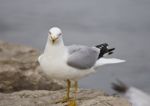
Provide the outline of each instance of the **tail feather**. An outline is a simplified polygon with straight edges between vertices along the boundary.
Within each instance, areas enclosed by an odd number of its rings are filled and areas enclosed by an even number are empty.
[[[122,63],[126,61],[124,60],[123,60],[115,58],[101,58],[98,60],[97,61],[95,65],[95,69],[96,68],[103,65],[110,64]]]

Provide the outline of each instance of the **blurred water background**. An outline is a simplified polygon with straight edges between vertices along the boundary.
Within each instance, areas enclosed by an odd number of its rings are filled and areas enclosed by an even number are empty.
[[[98,69],[97,73],[85,78],[80,81],[80,86],[84,88],[102,89],[110,93],[114,92],[110,88],[110,83],[116,80],[116,79],[120,79],[126,83],[132,85],[150,93],[150,29],[150,0],[0,0],[0,40],[31,46],[38,49],[42,52],[44,48],[49,28],[53,26],[57,26],[61,28],[63,32],[64,41],[66,45],[75,44],[82,44],[91,46],[102,43],[106,42],[110,44],[111,46],[116,48],[116,52],[111,56],[127,60],[127,62],[122,64],[104,66]]]

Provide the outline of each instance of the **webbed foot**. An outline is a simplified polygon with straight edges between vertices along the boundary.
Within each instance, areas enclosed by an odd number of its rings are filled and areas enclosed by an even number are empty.
[[[77,106],[77,103],[75,99],[71,100],[69,100],[68,106]]]

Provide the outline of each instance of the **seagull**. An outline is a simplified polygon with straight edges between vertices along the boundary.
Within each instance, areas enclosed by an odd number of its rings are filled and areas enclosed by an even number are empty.
[[[57,79],[61,80],[65,80],[67,83],[67,91],[66,95],[63,100],[64,101],[68,101],[70,105],[68,106],[75,106],[77,105],[76,101],[78,86],[78,80],[89,75],[94,72],[95,72],[95,68],[99,68],[97,67],[107,64],[121,63],[126,61],[124,60],[113,58],[103,58],[103,56],[112,54],[114,50],[114,48],[108,49],[108,44],[104,43],[104,44],[97,45],[92,47],[81,45],[75,45],[65,46],[63,40],[62,36],[62,32],[60,28],[56,27],[52,27],[48,32],[48,37],[44,52],[39,56],[38,60],[43,71],[49,78]],[[70,100],[70,92],[71,82],[74,81],[74,90],[75,92],[73,100]]]
[[[130,87],[125,84],[122,82],[118,80],[118,83],[112,83],[112,88],[116,91],[124,95],[127,100],[133,105],[131,106],[150,106],[150,95],[149,95],[146,93],[137,88],[133,87]]]

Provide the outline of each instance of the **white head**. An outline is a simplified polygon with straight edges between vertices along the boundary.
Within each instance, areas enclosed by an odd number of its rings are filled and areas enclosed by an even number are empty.
[[[60,30],[58,27],[53,27],[50,29],[49,30],[48,34],[49,38],[48,36],[49,39],[52,43],[53,45],[58,39],[59,41],[59,38],[62,34],[61,28]]]

